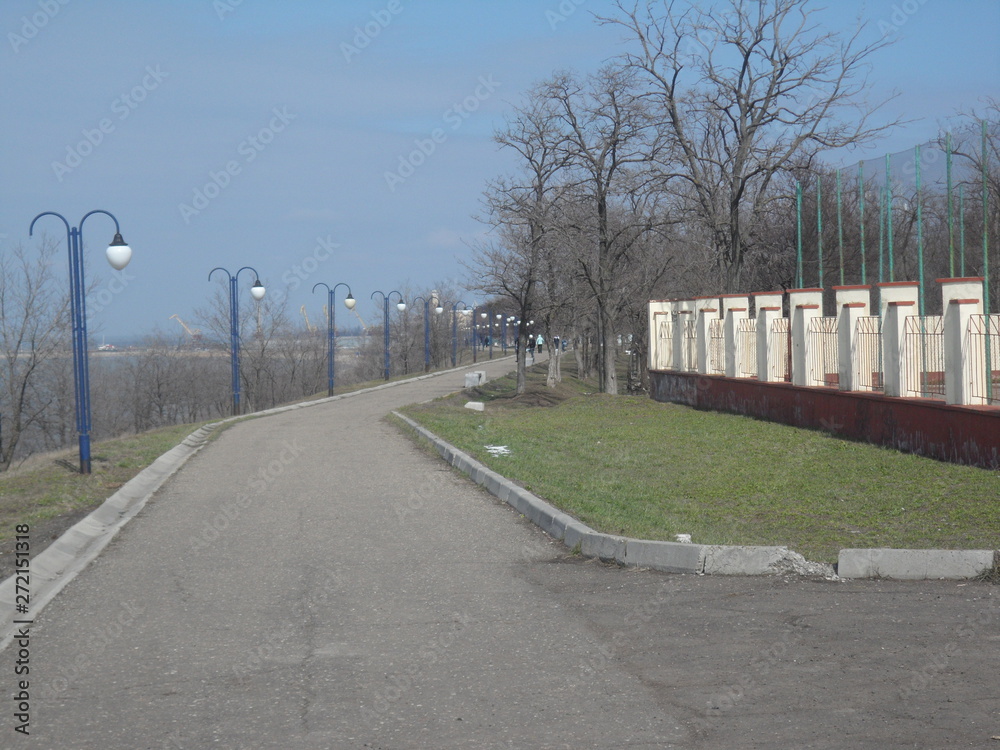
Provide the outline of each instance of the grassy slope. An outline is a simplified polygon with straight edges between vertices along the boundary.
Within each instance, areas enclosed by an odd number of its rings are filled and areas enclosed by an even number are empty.
[[[647,398],[589,394],[569,380],[553,395],[536,379],[526,397],[511,398],[510,380],[494,383],[482,397],[490,401],[482,414],[462,408],[466,396],[408,409],[410,415],[439,435],[598,530],[642,538],[671,540],[676,533],[691,533],[695,542],[718,544],[785,544],[815,560],[834,561],[840,548],[884,546],[902,548],[1000,548],[1000,473],[943,463],[874,446],[837,439],[823,433],[652,401]],[[513,455],[493,458],[484,448],[488,445],[507,445]],[[555,406],[525,408],[546,401]]]

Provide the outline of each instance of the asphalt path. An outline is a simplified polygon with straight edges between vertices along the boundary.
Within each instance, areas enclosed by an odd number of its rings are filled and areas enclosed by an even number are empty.
[[[237,423],[191,459],[93,562],[47,606],[30,631],[30,674],[18,676],[19,645],[0,653],[0,684],[11,699],[28,679],[28,737],[16,731],[19,700],[7,700],[0,726],[0,747],[49,749],[432,748],[1000,748],[1000,597],[989,583],[857,581],[686,576],[631,570],[579,559],[447,466],[384,418],[391,409],[461,388],[462,373],[451,373],[308,408]],[[497,374],[508,368],[510,361],[477,366]]]

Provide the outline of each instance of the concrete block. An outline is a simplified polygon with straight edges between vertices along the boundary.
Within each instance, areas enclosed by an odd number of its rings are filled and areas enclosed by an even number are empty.
[[[494,493],[496,497],[502,501],[507,502],[509,499],[511,493],[517,489],[517,486],[505,478],[502,478],[498,490]]]
[[[485,371],[474,371],[465,373],[465,388],[473,388],[483,384],[486,380],[486,375]]]
[[[567,524],[564,531],[563,540],[564,544],[571,550],[582,544],[583,537],[587,534],[594,533],[592,529],[578,521],[574,520]]]
[[[626,549],[626,538],[591,531],[583,536],[581,543],[581,553],[587,557],[594,557],[606,561],[624,562]]]
[[[513,507],[517,512],[527,516],[529,510],[531,505],[530,501],[531,497],[530,493],[522,488],[518,487],[509,493],[507,503]]]
[[[963,579],[974,578],[992,569],[995,553],[991,550],[916,550],[894,549],[845,549],[840,551],[837,574],[843,578],[870,578],[874,577],[917,580],[928,579]]]
[[[498,495],[503,477],[492,471],[487,470],[484,471],[483,486],[486,490],[495,496]]]
[[[704,573],[723,575],[765,575],[780,572],[781,564],[790,552],[786,547],[750,546],[704,546]]]
[[[704,566],[704,549],[702,545],[684,543],[628,539],[625,550],[624,561],[625,565],[649,568],[666,572],[685,573],[701,573]]]
[[[552,537],[558,540],[563,540],[565,536],[566,530],[570,525],[576,523],[575,519],[567,514],[559,511],[552,519],[551,528],[549,532]]]
[[[465,404],[465,408],[476,411],[483,412],[485,408],[484,402],[470,401]]]

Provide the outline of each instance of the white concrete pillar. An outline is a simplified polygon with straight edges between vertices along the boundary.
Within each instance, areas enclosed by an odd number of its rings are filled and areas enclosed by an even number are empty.
[[[792,346],[792,384],[802,386],[808,385],[811,341],[808,332],[812,318],[822,317],[822,298],[823,290],[818,288],[789,290]]]
[[[728,377],[738,377],[740,370],[738,369],[736,332],[739,320],[748,319],[749,311],[749,298],[745,295],[721,295],[724,338],[724,374]]]
[[[883,391],[886,396],[901,397],[906,393],[905,374],[913,370],[906,361],[904,326],[906,317],[916,314],[919,291],[919,282],[902,281],[881,283],[877,285],[879,292],[879,312],[882,322],[882,339]]]
[[[769,382],[777,379],[772,376],[771,364],[774,357],[783,357],[786,353],[777,351],[774,338],[772,334],[772,327],[774,319],[782,317],[782,300],[783,294],[779,292],[763,292],[754,294],[756,310],[756,327],[757,343],[755,355],[757,359],[757,377],[759,381]]]
[[[668,348],[673,325],[671,309],[671,302],[667,300],[651,300],[648,304],[649,336],[648,341],[648,370],[655,370],[669,369],[672,353]]]
[[[674,316],[673,357],[673,369],[684,372],[690,369],[694,353],[690,349],[686,336],[686,322],[694,319],[694,300],[676,300],[674,304],[675,318]]]
[[[858,317],[870,315],[870,287],[866,285],[854,285],[850,286],[834,286],[838,316],[838,386],[840,390],[857,390],[859,378],[859,359],[856,344],[856,327]]]
[[[697,371],[701,374],[708,374],[710,370],[709,362],[710,352],[710,325],[712,319],[718,319],[719,313],[719,302],[717,297],[701,297],[695,299],[696,325],[696,363]]]
[[[960,405],[985,404],[984,396],[973,397],[973,392],[985,394],[985,374],[977,364],[986,360],[971,351],[968,335],[969,319],[972,315],[983,315],[983,277],[970,278],[937,279],[942,288],[944,324],[945,394],[947,403]]]

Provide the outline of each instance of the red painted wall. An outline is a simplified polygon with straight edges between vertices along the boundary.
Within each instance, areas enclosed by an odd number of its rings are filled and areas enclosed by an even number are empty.
[[[887,446],[937,459],[995,469],[1000,468],[1000,407],[959,407],[928,399],[894,398],[872,393],[839,391],[834,389],[796,386],[785,383],[767,383],[754,380],[665,371],[650,371],[651,396],[656,401],[687,404],[696,408],[741,414],[804,428],[818,429],[848,438]]]

